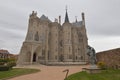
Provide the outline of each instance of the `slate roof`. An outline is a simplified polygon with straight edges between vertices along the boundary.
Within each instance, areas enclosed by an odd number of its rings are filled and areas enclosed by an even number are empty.
[[[47,17],[43,14],[40,18],[40,20],[46,21],[50,21],[51,22],[48,18],[49,17]]]
[[[77,21],[79,22],[74,22],[72,23],[73,25],[78,27],[82,27],[82,21]]]
[[[68,14],[66,10],[65,21],[65,22],[69,22]]]

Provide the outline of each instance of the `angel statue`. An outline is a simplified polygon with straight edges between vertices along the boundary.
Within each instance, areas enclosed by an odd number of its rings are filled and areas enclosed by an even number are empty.
[[[89,46],[88,44],[87,49],[87,55],[89,56],[90,62],[91,65],[95,65],[97,61],[96,58],[96,53],[94,48]]]

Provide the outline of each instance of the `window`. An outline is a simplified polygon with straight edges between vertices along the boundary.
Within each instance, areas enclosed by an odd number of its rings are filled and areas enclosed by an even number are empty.
[[[57,59],[57,54],[55,57],[56,61]]]
[[[83,40],[83,38],[79,38],[79,42],[82,42]]]
[[[62,46],[62,39],[60,42],[60,46]]]
[[[77,55],[76,57],[76,61],[78,59]]]
[[[70,46],[69,48],[69,54],[70,52]]]
[[[34,40],[37,41],[39,41],[39,37],[38,32],[36,32]]]
[[[64,61],[64,57],[62,53],[59,58],[61,60],[59,61]]]
[[[83,60],[83,56],[81,56],[81,60]]]
[[[69,59],[72,59],[72,55],[69,55]]]
[[[48,61],[50,58],[49,59],[50,56],[50,51],[48,51]]]

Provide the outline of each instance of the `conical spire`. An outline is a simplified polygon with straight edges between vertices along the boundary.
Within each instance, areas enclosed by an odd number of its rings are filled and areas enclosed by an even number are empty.
[[[69,22],[69,20],[67,11],[67,7],[66,6],[66,11],[65,18],[65,22]]]

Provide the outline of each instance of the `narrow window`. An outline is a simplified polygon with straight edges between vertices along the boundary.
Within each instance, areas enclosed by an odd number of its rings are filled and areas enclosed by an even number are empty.
[[[77,57],[76,55],[76,59],[77,61]]]
[[[57,54],[55,57],[56,61],[57,59]]]
[[[72,55],[69,55],[69,59],[72,59]]]
[[[69,54],[70,52],[70,46],[69,48]]]
[[[36,32],[35,37],[34,41],[35,39],[35,41],[39,41],[39,37],[38,32]]]

